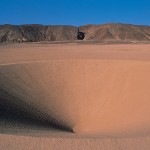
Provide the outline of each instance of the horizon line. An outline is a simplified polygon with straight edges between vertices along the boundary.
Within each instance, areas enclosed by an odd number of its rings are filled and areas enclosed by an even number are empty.
[[[5,25],[21,26],[26,25],[35,25],[50,26],[72,26],[76,27],[87,26],[91,26],[89,25],[94,26],[102,25],[115,24],[129,25],[140,26],[150,26],[149,24],[135,24],[129,23],[115,22],[109,22],[107,23],[102,23],[96,24],[92,23],[94,24],[90,23],[89,23],[81,25],[77,26],[79,25],[64,24],[47,24],[33,23],[18,24],[13,24],[5,23],[7,24],[3,23],[5,24],[0,24],[0,26]]]

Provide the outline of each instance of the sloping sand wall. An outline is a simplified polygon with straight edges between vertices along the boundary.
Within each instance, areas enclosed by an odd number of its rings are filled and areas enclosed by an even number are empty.
[[[0,90],[1,88],[0,99],[5,98],[13,103],[17,103],[19,108],[23,103],[23,108],[27,111],[32,111],[44,119],[49,119],[59,125],[78,133],[94,133],[105,134],[129,132],[137,132],[149,129],[150,124],[150,120],[149,116],[150,112],[149,105],[150,107],[150,91],[149,93],[150,85],[150,62],[126,60],[101,60],[56,60],[22,63],[6,65],[0,65]]]

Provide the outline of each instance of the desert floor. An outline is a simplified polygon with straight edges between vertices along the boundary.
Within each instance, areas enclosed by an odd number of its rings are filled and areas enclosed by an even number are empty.
[[[60,150],[78,150],[83,149],[88,150],[149,150],[150,148],[150,58],[150,44],[138,43],[115,44],[115,43],[69,43],[46,43],[5,44],[0,44],[0,150],[14,150],[19,149],[28,150],[32,149],[41,150],[49,149]]]

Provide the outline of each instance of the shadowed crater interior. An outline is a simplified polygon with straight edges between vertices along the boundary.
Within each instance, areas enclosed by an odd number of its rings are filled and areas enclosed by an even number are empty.
[[[14,128],[12,127],[19,128],[40,129],[41,128],[45,129],[48,131],[59,131],[73,132],[71,131],[73,130],[68,127],[61,125],[56,119],[51,117],[46,114],[43,114],[40,112],[34,107],[24,102],[10,94],[9,93],[8,91],[4,91],[4,90],[0,88],[0,127],[5,128],[9,127]],[[5,133],[5,130],[0,130],[1,133]]]

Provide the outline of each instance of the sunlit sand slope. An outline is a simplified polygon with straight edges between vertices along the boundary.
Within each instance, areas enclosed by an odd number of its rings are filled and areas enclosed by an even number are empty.
[[[0,98],[10,101],[13,103],[17,103],[21,106],[22,105],[27,112],[32,111],[44,119],[49,119],[57,124],[78,133],[97,133],[101,134],[122,133],[126,133],[130,132],[137,133],[143,131],[149,130],[150,122],[150,78],[150,62],[142,61],[118,60],[105,60],[55,60],[23,63],[2,65],[0,67],[0,87],[1,91]]]

